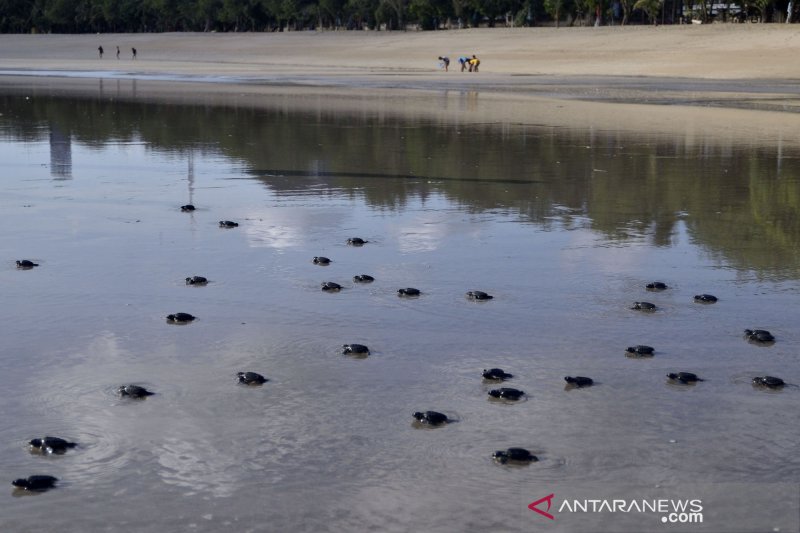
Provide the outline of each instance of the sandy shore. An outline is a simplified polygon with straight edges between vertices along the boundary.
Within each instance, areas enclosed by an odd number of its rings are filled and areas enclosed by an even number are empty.
[[[310,97],[330,97],[330,107],[362,109],[374,105],[407,113],[454,115],[465,121],[463,95],[471,94],[469,121],[502,120],[610,129],[666,131],[699,131],[752,139],[796,139],[800,121],[800,25],[721,24],[704,26],[496,29],[425,32],[309,32],[262,34],[188,34],[0,35],[0,86],[37,84],[54,90],[96,91],[98,78],[123,83],[137,79],[136,98],[210,98],[211,93],[258,101],[258,95],[287,93],[285,87]],[[458,72],[456,57],[474,53],[482,59],[480,74]],[[450,73],[440,69],[436,57],[447,54],[452,60]],[[97,46],[105,49],[104,59],[98,59]],[[41,76],[70,76],[72,81]],[[137,48],[138,59],[131,58],[131,47]],[[115,57],[116,45],[121,49],[120,60]]]

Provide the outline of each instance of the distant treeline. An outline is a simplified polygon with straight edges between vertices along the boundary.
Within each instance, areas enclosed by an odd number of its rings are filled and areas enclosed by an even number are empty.
[[[667,24],[686,22],[692,19],[703,21],[785,21],[791,0],[740,0],[723,3],[718,0],[697,0],[693,3],[680,0],[0,0],[0,33],[57,33],[211,31],[233,32],[240,31],[262,32],[313,29],[346,30],[379,29],[410,29],[431,30],[503,25],[509,26],[652,23]]]

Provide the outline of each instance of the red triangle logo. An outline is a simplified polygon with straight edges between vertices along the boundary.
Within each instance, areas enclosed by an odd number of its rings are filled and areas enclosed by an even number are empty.
[[[551,506],[551,502],[555,494],[551,494],[547,496],[529,504],[528,507],[531,510],[536,512],[549,519],[554,520],[554,516],[549,513]],[[546,501],[547,503],[547,507],[546,512],[536,507]]]

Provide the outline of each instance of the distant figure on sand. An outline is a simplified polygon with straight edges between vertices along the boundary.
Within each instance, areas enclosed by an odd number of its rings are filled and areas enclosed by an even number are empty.
[[[132,47],[132,59],[135,60],[137,56],[137,49]]]
[[[116,56],[118,60],[120,57],[120,50],[119,46],[116,46]]]
[[[101,46],[99,46],[98,49],[99,54],[99,58],[102,59],[104,51],[103,47]]]
[[[450,61],[449,57],[445,56],[439,56],[438,58],[441,63],[441,65],[447,73],[449,66]]]
[[[466,71],[470,61],[467,56],[459,56],[458,61],[461,66],[461,72]]]
[[[471,59],[469,61],[469,72],[478,72],[478,70],[480,63],[480,61],[474,54]]]

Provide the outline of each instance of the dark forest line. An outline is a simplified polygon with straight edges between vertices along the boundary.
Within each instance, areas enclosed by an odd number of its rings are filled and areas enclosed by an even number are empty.
[[[679,0],[31,0],[0,0],[0,33],[128,33],[185,31],[200,32],[262,32],[308,30],[437,30],[492,26],[670,24],[689,22],[786,22],[790,13],[796,21],[797,2],[789,0],[742,0],[715,3],[711,0],[698,0],[696,4]]]

